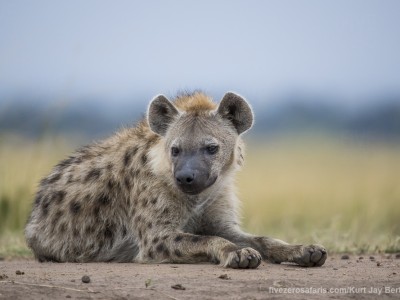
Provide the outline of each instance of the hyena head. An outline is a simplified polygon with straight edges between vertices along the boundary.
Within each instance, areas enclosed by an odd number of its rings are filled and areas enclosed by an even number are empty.
[[[205,95],[201,93],[183,96],[171,103],[163,94],[155,97],[150,104],[147,117],[149,125],[152,131],[161,136],[164,141],[164,150],[167,154],[169,170],[177,187],[183,192],[190,195],[197,195],[215,183],[235,162],[235,153],[239,136],[250,128],[253,123],[253,113],[248,103],[238,95],[230,92],[225,95],[218,106]]]

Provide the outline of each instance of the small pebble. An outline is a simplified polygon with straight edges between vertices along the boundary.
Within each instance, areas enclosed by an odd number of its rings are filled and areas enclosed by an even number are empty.
[[[369,260],[375,260],[375,257],[373,256],[368,257],[371,259]]]
[[[360,261],[361,260],[365,258],[362,256],[359,257]]]
[[[180,284],[174,284],[176,285],[172,285],[171,288],[178,290],[185,290],[187,289]]]
[[[333,268],[333,270],[338,270],[338,268]]]
[[[90,281],[90,277],[86,275],[85,274],[82,278],[82,282],[85,283],[89,283]]]
[[[346,255],[342,255],[341,259],[344,260],[348,260],[350,258],[349,255],[345,254]]]
[[[377,262],[377,265],[378,267],[381,266],[381,262]]]
[[[16,273],[16,275],[24,275],[25,273],[23,271],[17,270]]]
[[[6,279],[9,277],[5,274],[0,274],[0,280]]]
[[[218,277],[218,278],[226,280],[230,280],[231,279],[227,274],[223,274]]]
[[[66,295],[66,298],[71,298],[71,296],[70,295]]]
[[[152,283],[152,279],[150,278],[146,280],[145,283],[145,287],[148,288]]]
[[[71,282],[75,282],[75,279],[72,279]]]
[[[400,259],[400,253],[398,253],[395,255],[396,259]]]

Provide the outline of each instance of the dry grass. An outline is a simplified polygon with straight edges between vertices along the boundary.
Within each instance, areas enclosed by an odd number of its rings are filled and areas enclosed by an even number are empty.
[[[377,143],[359,143],[349,140],[337,138],[304,137],[277,139],[267,144],[254,144],[248,149],[246,166],[238,179],[243,203],[244,221],[245,227],[254,232],[278,237],[294,243],[316,242],[326,245],[331,251],[344,252],[371,252],[384,251],[391,252],[400,251],[400,145]]]
[[[400,251],[400,156],[400,145],[393,145],[382,143],[356,143],[349,140],[334,138],[308,137],[274,139],[268,143],[252,142],[248,149],[246,165],[238,177],[239,194],[243,203],[244,227],[252,232],[273,236],[293,242],[318,242],[326,245],[331,252],[371,252],[384,251],[391,252]],[[56,162],[67,155],[75,147],[65,140],[58,138],[47,138],[34,142],[29,142],[8,137],[0,139],[0,255],[30,255],[23,241],[23,228],[29,213],[37,184],[41,177],[47,174]]]
[[[46,138],[35,142],[23,140],[15,137],[3,136],[0,139],[0,256],[16,255],[21,256],[31,255],[25,244],[23,234],[23,229],[30,211],[36,188],[41,178],[47,174],[55,163],[69,152],[71,147],[68,146],[67,142],[61,139]]]

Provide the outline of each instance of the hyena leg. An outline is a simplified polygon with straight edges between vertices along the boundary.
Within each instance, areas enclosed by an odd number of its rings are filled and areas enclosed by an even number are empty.
[[[152,242],[148,244],[144,251],[140,256],[140,260],[144,262],[162,262],[185,263],[191,263],[205,261],[218,261],[223,267],[238,268],[257,268],[262,260],[261,255],[255,250],[249,247],[242,248],[227,240],[220,237],[196,235],[185,233],[173,232],[175,233],[167,233],[162,236],[157,236],[153,237]]]
[[[235,229],[231,228],[218,233],[218,235],[232,242],[241,247],[251,247],[259,251],[263,258],[275,263],[288,262],[292,262],[305,267],[321,266],[325,263],[327,256],[327,251],[322,245],[310,245],[306,246],[302,245],[291,245],[280,240],[266,237],[261,237],[253,236],[243,232],[239,229]]]

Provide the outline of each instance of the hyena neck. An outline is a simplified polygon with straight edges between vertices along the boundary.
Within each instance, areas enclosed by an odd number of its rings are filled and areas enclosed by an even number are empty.
[[[234,176],[235,172],[230,172],[230,174],[225,174],[223,178],[222,175],[213,185],[198,195],[194,196],[188,196],[186,200],[190,205],[189,207],[194,215],[201,215],[205,210],[216,202],[221,201],[221,199],[225,199],[228,195],[234,194],[234,189],[232,186],[234,180]]]

